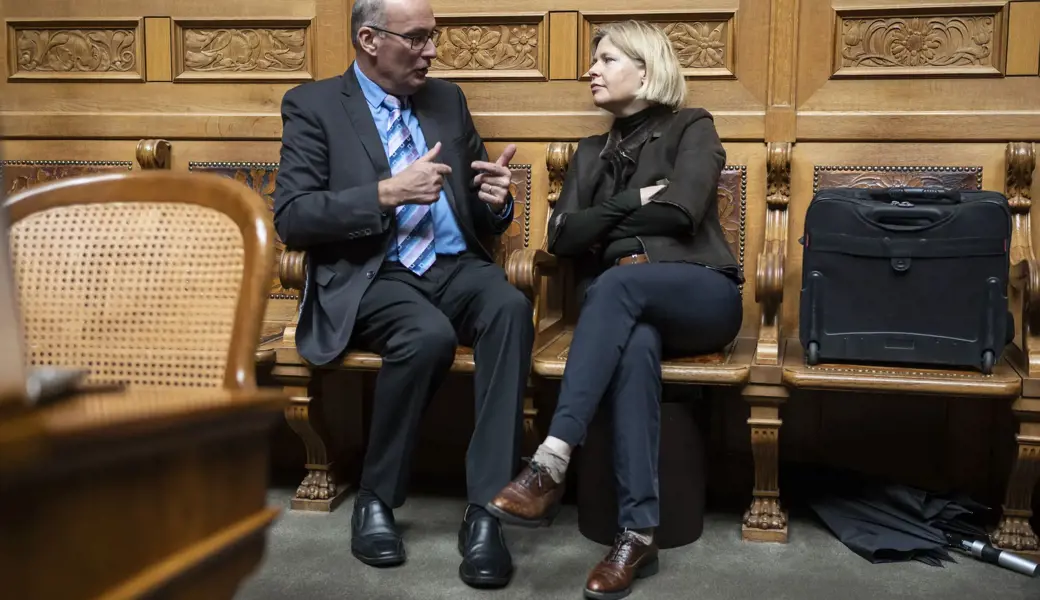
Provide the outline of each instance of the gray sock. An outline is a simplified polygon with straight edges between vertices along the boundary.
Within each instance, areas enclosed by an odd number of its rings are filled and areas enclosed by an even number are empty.
[[[562,484],[569,462],[569,457],[563,457],[549,449],[546,445],[542,444],[537,449],[531,461],[536,463],[546,470],[555,483]]]
[[[653,541],[653,535],[654,531],[652,527],[645,529],[625,529],[623,535],[636,541],[643,545],[650,545]]]

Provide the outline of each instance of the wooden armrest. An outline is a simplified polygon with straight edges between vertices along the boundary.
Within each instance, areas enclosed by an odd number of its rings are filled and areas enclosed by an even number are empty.
[[[282,254],[279,261],[279,278],[283,288],[302,291],[306,280],[306,265],[307,255],[305,251],[285,249]]]
[[[755,358],[755,364],[779,366],[781,361],[780,308],[783,300],[786,250],[788,235],[788,208],[790,201],[791,155],[791,144],[786,142],[771,142],[768,149],[767,178],[767,204],[765,234],[763,249],[758,258],[755,286],[756,301],[761,305],[761,323]]]
[[[513,251],[506,261],[506,270],[508,281],[532,299],[536,296],[540,285],[540,278],[556,271],[558,263],[555,256],[543,250],[526,248]]]

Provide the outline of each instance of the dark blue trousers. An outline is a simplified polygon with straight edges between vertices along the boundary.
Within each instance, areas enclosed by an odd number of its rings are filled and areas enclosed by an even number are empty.
[[[658,452],[659,448],[662,356],[687,356],[719,350],[735,338],[742,324],[742,303],[738,285],[729,277],[706,267],[684,263],[647,263],[610,267],[589,286],[571,343],[559,397],[549,434],[575,447],[584,441],[588,425],[604,400],[612,416],[620,528],[655,528],[659,522]]]

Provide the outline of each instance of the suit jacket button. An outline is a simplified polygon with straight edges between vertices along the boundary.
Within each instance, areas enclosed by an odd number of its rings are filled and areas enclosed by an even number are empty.
[[[366,272],[366,276],[368,279],[372,279],[374,276],[375,272],[371,270]]]

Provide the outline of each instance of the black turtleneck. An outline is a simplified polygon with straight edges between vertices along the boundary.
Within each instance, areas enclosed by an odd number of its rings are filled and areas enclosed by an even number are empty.
[[[615,118],[601,159],[606,162],[599,181],[588,183],[594,189],[592,207],[568,216],[563,226],[567,231],[556,244],[556,251],[562,255],[575,255],[599,245],[604,249],[602,259],[605,264],[611,264],[619,258],[644,252],[642,242],[636,237],[642,235],[688,235],[691,225],[688,215],[676,206],[651,202],[643,206],[639,189],[627,189],[629,181],[637,166],[639,153],[649,133],[640,129],[653,117],[672,112],[667,106],[653,106],[631,115]],[[625,148],[623,156],[618,146]]]

